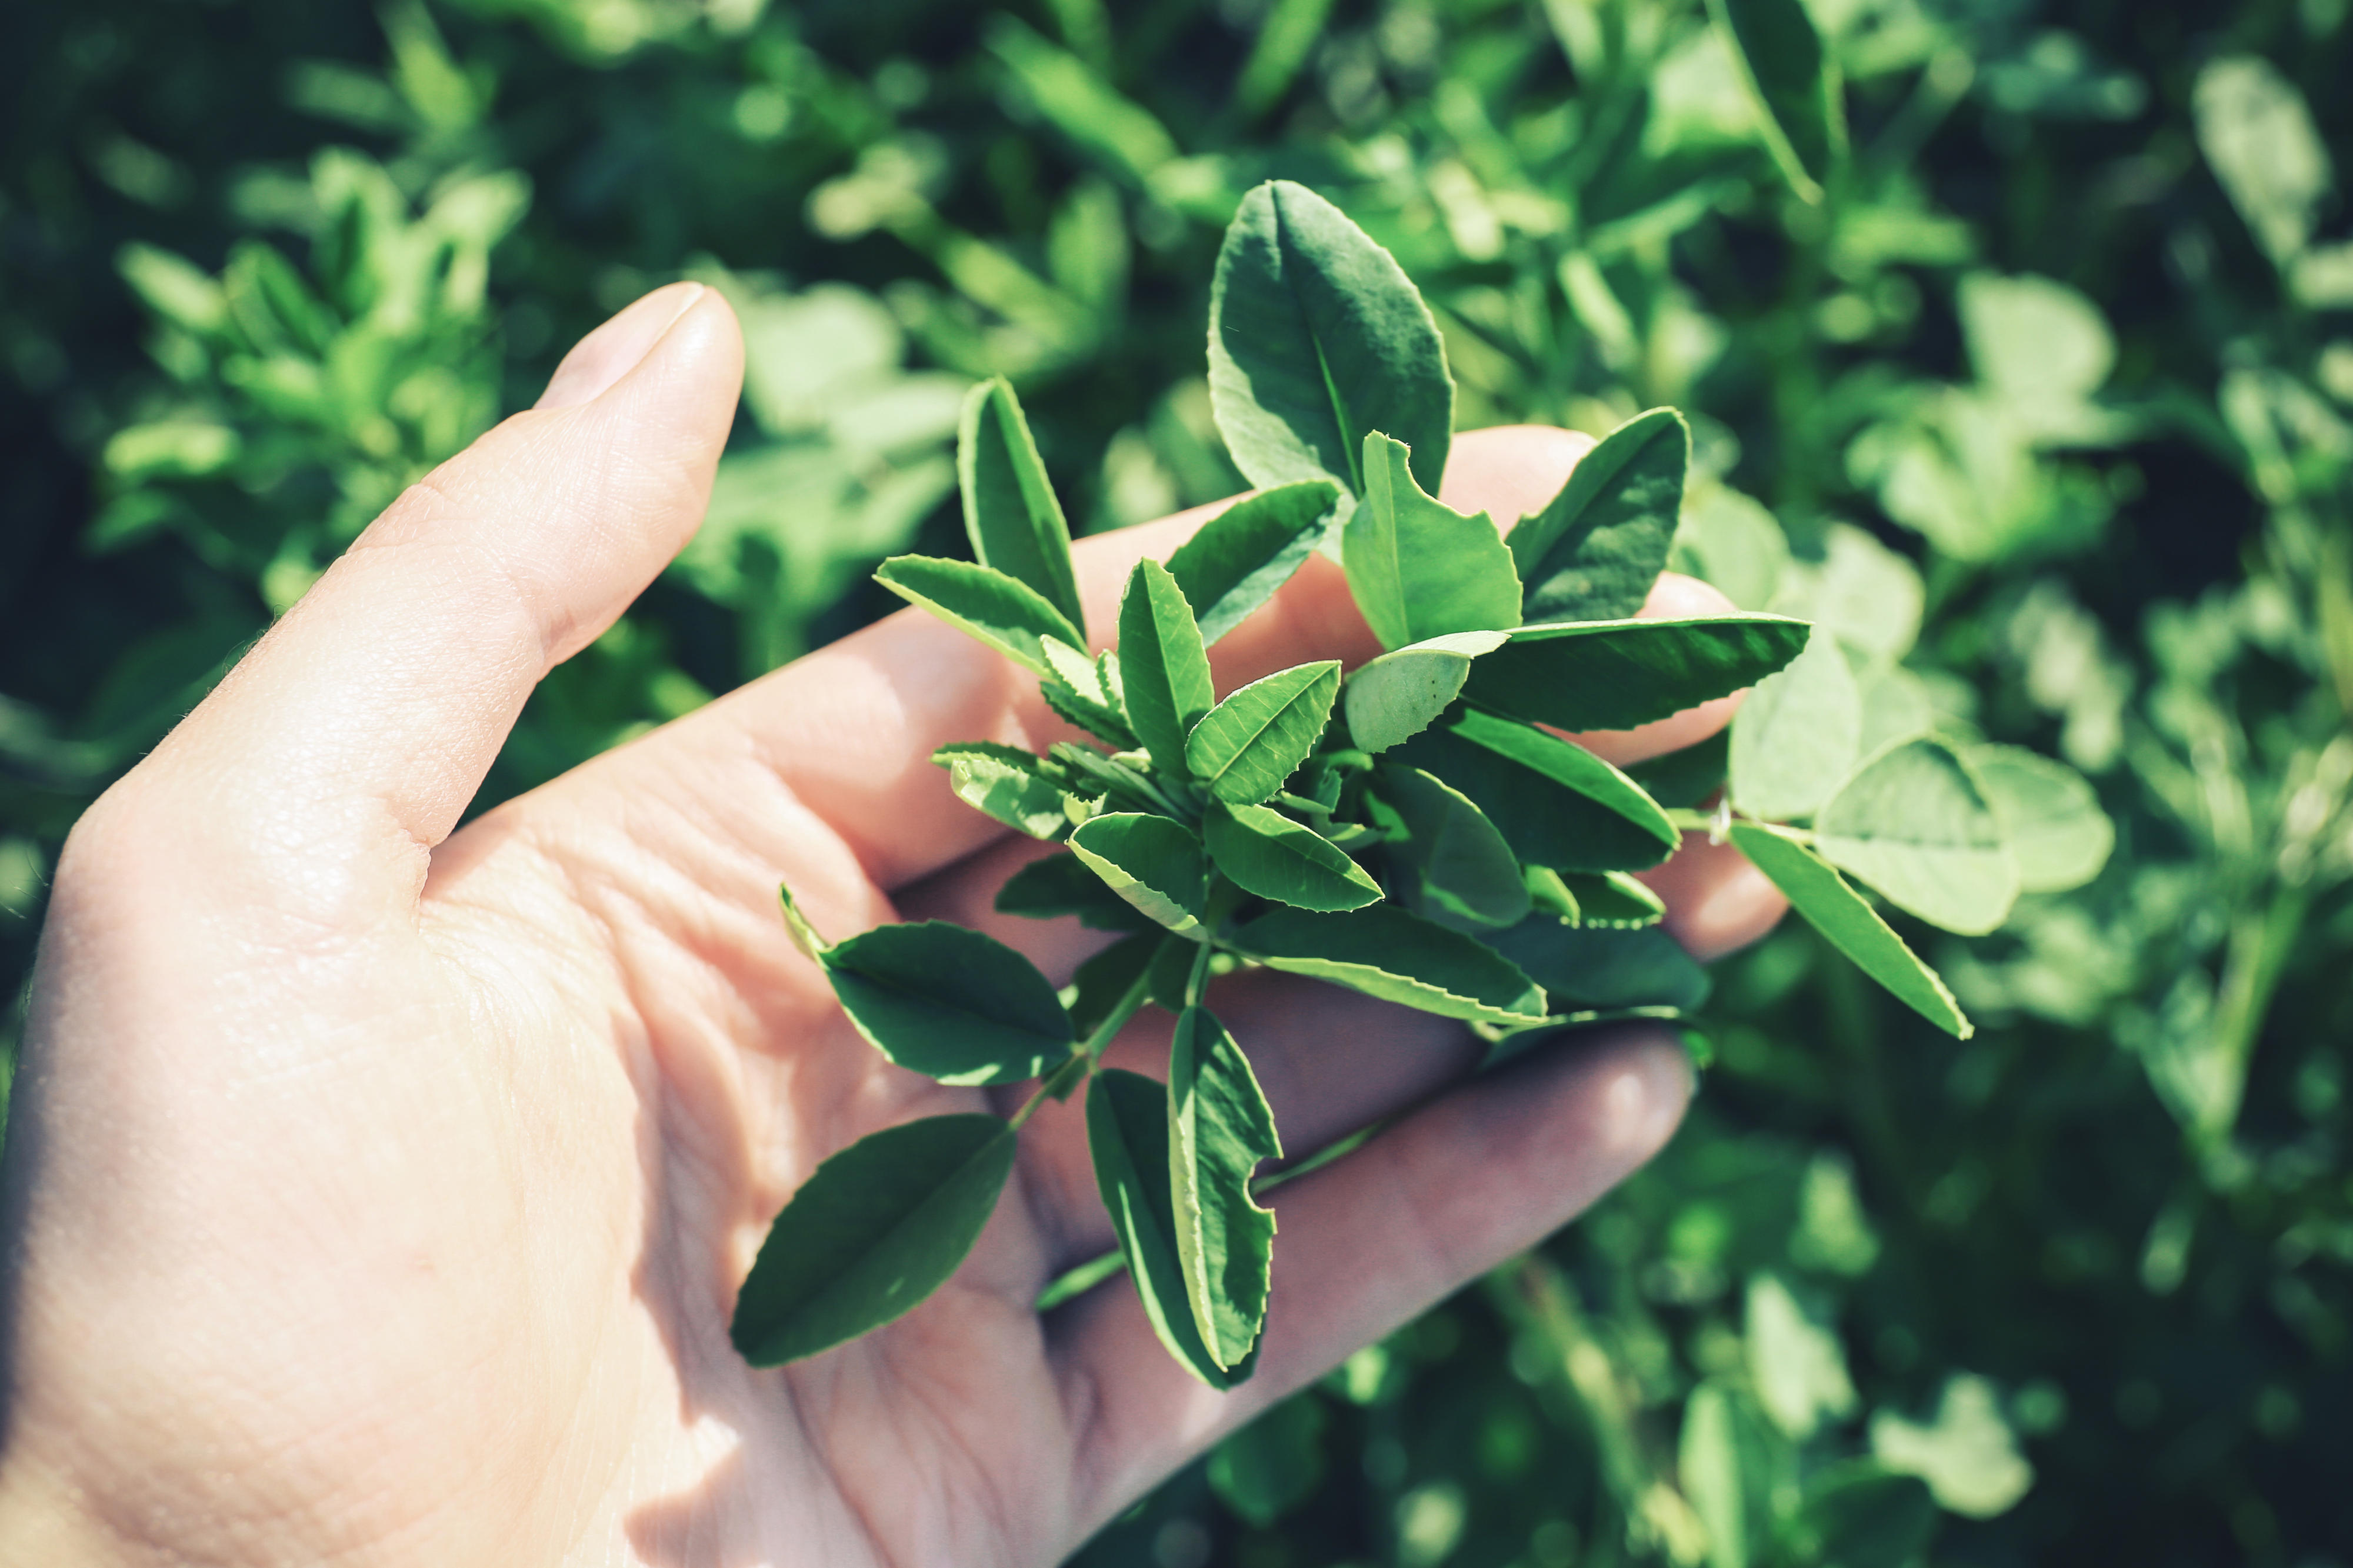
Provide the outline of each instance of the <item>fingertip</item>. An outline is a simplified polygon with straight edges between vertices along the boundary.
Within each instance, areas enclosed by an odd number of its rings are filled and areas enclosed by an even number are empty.
[[[1592,436],[1548,426],[1522,425],[1493,427],[1459,434],[1452,441],[1438,499],[1461,513],[1487,512],[1505,532],[1518,519],[1540,510],[1556,494],[1578,461],[1598,444]]]
[[[1639,618],[1682,619],[1736,614],[1739,608],[1720,590],[1704,581],[1669,570],[1659,574],[1638,615]]]
[[[559,364],[535,407],[545,410],[575,407],[596,401],[647,360],[684,318],[707,298],[717,298],[715,291],[698,282],[681,281],[653,290],[613,316],[575,345]]]

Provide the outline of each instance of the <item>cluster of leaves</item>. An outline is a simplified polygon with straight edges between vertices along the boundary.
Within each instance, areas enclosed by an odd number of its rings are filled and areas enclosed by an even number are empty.
[[[1086,1085],[1090,1149],[1127,1269],[1168,1352],[1214,1388],[1247,1377],[1267,1308],[1274,1218],[1252,1196],[1258,1168],[1283,1150],[1248,1058],[1204,999],[1213,966],[1264,965],[1470,1024],[1508,1056],[1539,1034],[1633,1016],[1676,1019],[1705,996],[1705,975],[1659,927],[1664,906],[1632,874],[1664,861],[1684,829],[1649,788],[1557,732],[1639,727],[1764,681],[1731,737],[1648,765],[1651,786],[1693,802],[1730,789],[1707,830],[1731,838],[1830,940],[1907,1004],[1960,1037],[1971,1030],[1946,987],[1840,873],[1849,869],[1916,915],[1958,932],[1993,930],[2025,885],[2064,889],[2097,874],[2111,830],[2080,775],[2015,747],[1963,752],[1903,730],[1858,763],[1864,707],[1842,647],[1794,618],[1754,612],[1685,619],[1635,619],[1668,558],[1681,510],[1690,437],[1673,410],[1645,413],[1600,441],[1548,503],[1509,531],[1430,498],[1452,435],[1454,386],[1430,312],[1393,258],[1308,188],[1272,181],[1243,198],[1219,254],[1208,328],[1217,423],[1256,491],[1208,521],[1166,563],[1139,561],[1124,589],[1115,648],[1091,655],[1066,521],[1012,389],[1000,378],[976,386],[963,409],[957,471],[975,562],[902,555],[877,573],[885,586],[1038,675],[1049,707],[1109,749],[1061,741],[1043,755],[978,741],[939,752],[959,797],[1022,834],[1068,845],[1008,880],[997,909],[1126,933],[1080,969],[1068,1004],[1027,958],[987,935],[940,921],[885,927],[827,944],[784,896],[789,925],[864,1037],[893,1062],[952,1086],[1043,1081],[1016,1116],[943,1115],[875,1133],[823,1163],[777,1218],[738,1300],[733,1338],[756,1364],[801,1359],[900,1316],[945,1281],[975,1241],[1012,1168],[1017,1132],[1038,1105]],[[1333,533],[1352,598],[1387,652],[1345,675],[1336,659],[1284,668],[1218,697],[1207,648],[1262,605]],[[1176,1014],[1166,1082],[1097,1064],[1116,1034],[1148,1000]]]

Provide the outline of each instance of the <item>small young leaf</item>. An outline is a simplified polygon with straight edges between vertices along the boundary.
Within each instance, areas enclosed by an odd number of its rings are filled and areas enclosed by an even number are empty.
[[[1070,1021],[1052,986],[1026,957],[979,931],[943,921],[880,926],[827,949],[822,960],[835,993],[859,1032],[892,1061],[944,1083],[962,1086],[1018,1082],[1039,1076],[1069,1057],[1073,1042]]]
[[[731,1325],[731,1341],[752,1365],[771,1366],[807,1357],[892,1321],[921,1302],[950,1277],[977,1239],[1012,1169],[1018,1139],[1007,1123],[988,1115],[966,1114],[930,1118],[896,1126],[865,1138],[821,1163],[776,1220],[739,1294]]]
[[[1726,728],[1693,745],[1627,767],[1625,773],[1662,805],[1671,808],[1694,808],[1725,785],[1728,775],[1730,732]]]
[[[1328,721],[1340,687],[1339,663],[1329,660],[1279,671],[1234,691],[1199,721],[1187,739],[1186,755],[1187,768],[1216,797],[1233,804],[1258,804],[1273,795],[1313,751]]]
[[[1939,977],[1915,956],[1871,906],[1832,868],[1796,840],[1767,826],[1736,821],[1730,827],[1732,841],[1789,900],[1792,907],[1843,953],[1894,994],[1936,1025],[1963,1040],[1971,1037],[1973,1028]]]
[[[1082,745],[1057,741],[1049,747],[1050,759],[1070,773],[1073,793],[1109,797],[1119,808],[1156,812],[1165,810],[1144,776],[1123,763]]]
[[[1270,181],[1245,195],[1224,237],[1213,278],[1208,333],[1209,379],[1215,421],[1239,468],[1257,486],[1327,479],[1352,495],[1362,494],[1358,445],[1368,431],[1387,431],[1412,447],[1414,468],[1426,488],[1435,489],[1444,469],[1452,425],[1454,390],[1438,329],[1421,297],[1393,258],[1331,204],[1296,183]]]
[[[1507,634],[1490,630],[1450,634],[1395,649],[1366,663],[1348,677],[1343,688],[1343,707],[1354,744],[1366,752],[1379,752],[1418,733],[1454,702],[1472,670],[1472,660],[1505,645]]]
[[[780,885],[779,889],[781,906],[788,933],[795,945],[807,957],[821,962],[828,946],[800,910],[788,886]]]
[[[1231,1368],[1220,1366],[1204,1344],[1195,1320],[1175,1236],[1166,1088],[1158,1081],[1124,1069],[1109,1068],[1097,1073],[1089,1085],[1086,1106],[1089,1144],[1098,1186],[1147,1319],[1163,1344],[1182,1366],[1212,1389],[1228,1389],[1249,1376],[1252,1357]]]
[[[1665,905],[1656,893],[1636,879],[1622,871],[1596,875],[1571,873],[1560,879],[1578,908],[1570,923],[1602,929],[1639,929],[1656,925],[1663,919]]]
[[[1967,759],[2001,824],[2019,872],[2021,891],[2045,893],[2067,890],[2091,881],[2104,867],[2115,843],[2115,829],[2088,782],[2076,771],[2022,748],[1982,744],[1968,751]]]
[[[1139,561],[1132,573],[1119,613],[1120,666],[1128,719],[1158,770],[1180,777],[1184,776],[1186,736],[1216,702],[1204,643],[1187,599],[1168,570],[1155,561]]]
[[[1313,829],[1265,806],[1212,801],[1203,817],[1204,837],[1208,850],[1219,870],[1248,892],[1306,910],[1332,911],[1357,909],[1380,900],[1381,889],[1360,867]]]
[[[1560,491],[1538,514],[1521,520],[1507,539],[1524,589],[1523,613],[1529,622],[1617,620],[1637,615],[1667,560],[1681,508],[1690,449],[1690,432],[1680,413],[1657,407],[1623,424],[1578,461]]]
[[[1011,875],[994,898],[996,911],[1032,919],[1075,917],[1091,929],[1108,931],[1158,931],[1159,927],[1111,890],[1091,867],[1071,853],[1058,853],[1036,859]]]
[[[1416,768],[1392,763],[1382,766],[1377,776],[1377,802],[1393,819],[1387,849],[1392,865],[1409,871],[1413,882],[1411,904],[1425,916],[1459,928],[1508,927],[1527,915],[1531,900],[1520,866],[1500,832],[1467,797],[1431,774]]]
[[[1128,936],[1079,964],[1073,978],[1073,997],[1069,1007],[1074,1035],[1083,1040],[1112,1014],[1136,981],[1145,973],[1163,943],[1174,941],[1155,925],[1145,931]],[[1192,944],[1178,942],[1176,945],[1194,952]]]
[[[1121,751],[1133,750],[1139,743],[1113,694],[1106,690],[1100,667],[1081,659],[1074,669],[1081,679],[1075,683],[1064,678],[1050,678],[1040,683],[1040,693],[1050,708],[1066,721]],[[1051,654],[1060,645],[1050,639],[1044,646]]]
[[[1051,637],[1073,646],[1084,640],[1066,616],[1029,586],[984,564],[913,555],[887,559],[873,575],[885,587],[1041,676],[1053,675],[1043,644]]]
[[[1509,552],[1485,512],[1465,517],[1432,499],[1415,482],[1406,445],[1376,429],[1362,438],[1363,501],[1343,527],[1343,563],[1353,598],[1384,647],[1394,649],[1454,632],[1508,629],[1520,624],[1520,586]]]
[[[1266,602],[1323,543],[1336,516],[1342,491],[1329,480],[1311,480],[1277,487],[1242,499],[1209,521],[1171,555],[1166,567],[1193,608],[1203,643],[1213,644]]]
[[[1229,945],[1271,968],[1322,979],[1442,1016],[1507,1024],[1542,1021],[1542,997],[1526,975],[1484,943],[1389,904],[1381,904],[1345,913],[1319,913],[1281,909],[1251,921],[1234,932]]]
[[[1519,966],[1549,993],[1555,1005],[1575,1010],[1659,1005],[1689,1012],[1703,1005],[1711,988],[1707,973],[1669,935],[1657,928],[1629,930],[1572,925],[1539,913],[1506,931],[1486,934],[1482,939]]]
[[[1194,833],[1171,818],[1145,814],[1116,813],[1092,818],[1074,831],[1070,841],[1072,851],[1120,897],[1166,929],[1196,941],[1207,940],[1201,921],[1207,873],[1201,842]]]
[[[1630,729],[1753,685],[1783,668],[1806,647],[1809,629],[1804,623],[1773,616],[1742,614],[1688,619],[1575,623],[1522,627],[1472,667],[1463,691],[1472,701],[1536,722],[1571,731]]]
[[[1807,817],[1819,809],[1852,771],[1857,759],[1862,719],[1861,700],[1850,665],[1833,636],[1817,631],[1785,670],[1763,681],[1746,698],[1731,726],[1729,774],[1731,799],[1742,810],[1760,817],[1782,821]]]
[[[1058,610],[1082,635],[1065,640],[1084,647],[1084,614],[1076,586],[1068,527],[1011,385],[1000,375],[974,386],[963,408],[957,452],[958,478],[967,531],[977,561],[1028,585]]]
[[[968,805],[1032,837],[1053,841],[1065,836],[1071,826],[1063,804],[1065,792],[1058,769],[1046,760],[1018,748],[982,741],[942,746],[933,753],[932,762],[947,769],[954,793]]]
[[[1845,155],[1846,130],[1840,75],[1801,0],[1709,0],[1709,10],[1731,45],[1740,74],[1753,96],[1764,141],[1791,187],[1809,203],[1820,203],[1832,166]]]
[[[1212,1359],[1225,1369],[1240,1366],[1257,1342],[1267,1304],[1274,1215],[1253,1200],[1249,1183],[1260,1162],[1282,1156],[1272,1116],[1247,1058],[1217,1017],[1197,1005],[1181,1014],[1172,1039],[1168,1087],[1168,1158],[1176,1246],[1196,1327]]]
[[[1471,799],[1498,828],[1520,861],[1562,871],[1639,870],[1660,862],[1680,843],[1680,835],[1662,809],[1620,772],[1578,746],[1534,727],[1477,708],[1462,707],[1388,753],[1388,760],[1425,770]]]
[[[2020,873],[2007,846],[2000,822],[1962,759],[1943,742],[1925,737],[1892,745],[1872,757],[1821,810],[1818,816],[1816,849],[1830,863],[1866,881],[1900,907],[1948,931],[1980,935],[1999,927],[2020,892]]]

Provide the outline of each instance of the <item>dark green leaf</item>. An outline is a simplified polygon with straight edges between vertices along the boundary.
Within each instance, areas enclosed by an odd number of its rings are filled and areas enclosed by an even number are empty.
[[[1208,521],[1169,558],[1167,568],[1193,608],[1204,644],[1212,644],[1238,626],[1287,582],[1328,534],[1340,503],[1341,490],[1328,480],[1313,480],[1280,486],[1242,499]]]
[[[1002,376],[975,385],[965,405],[959,433],[957,468],[967,531],[977,561],[1024,584],[1055,607],[1080,634],[1064,639],[1083,647],[1085,621],[1071,564],[1069,531],[1014,392]]]
[[[1871,758],[1818,814],[1816,848],[1824,859],[1869,883],[1899,907],[1946,929],[1968,935],[1989,933],[2005,920],[2020,890],[2020,876],[1998,817],[1961,757],[1941,741],[1925,737],[1892,744]]]
[[[1328,661],[1278,671],[1231,693],[1196,725],[1186,744],[1188,769],[1219,798],[1233,804],[1258,804],[1273,795],[1313,751],[1327,722],[1339,689],[1339,663]]]
[[[1562,878],[1561,882],[1577,908],[1571,923],[1610,929],[1632,929],[1657,925],[1664,916],[1664,902],[1644,884],[1625,872],[1610,872],[1598,875],[1571,873]]]
[[[1282,909],[1261,916],[1235,931],[1229,945],[1273,969],[1320,978],[1376,996],[1445,1016],[1506,1024],[1541,1021],[1543,999],[1526,975],[1481,942],[1386,903],[1345,913],[1320,913]]]
[[[1213,1449],[1207,1467],[1207,1477],[1219,1500],[1241,1519],[1261,1529],[1266,1529],[1313,1496],[1326,1469],[1324,1436],[1325,1423],[1322,1403],[1312,1391],[1303,1391],[1271,1408]]]
[[[1824,1468],[1809,1480],[1800,1507],[1783,1527],[1782,1537],[1795,1559],[1824,1568],[1876,1568],[1919,1562],[1936,1533],[1937,1510],[1928,1488],[1915,1477],[1892,1473],[1871,1459],[1852,1459]]]
[[[881,926],[831,946],[822,957],[829,980],[848,1016],[864,1036],[895,1063],[953,1085],[979,1085],[1021,1081],[1038,1076],[1069,1057],[1073,1043],[1070,1021],[1051,985],[1026,957],[983,933],[941,921]]]
[[[1518,521],[1507,540],[1524,587],[1523,615],[1530,622],[1615,620],[1636,616],[1666,562],[1680,514],[1690,449],[1689,429],[1679,412],[1657,407],[1620,426],[1577,462],[1560,491],[1540,512]]]
[[[1521,862],[1564,870],[1599,871],[1644,868],[1663,859],[1680,842],[1680,835],[1663,811],[1621,773],[1578,746],[1519,721],[1473,708],[1461,708],[1388,753],[1388,760],[1420,768],[1470,798],[1499,829]]]
[[[1405,445],[1377,429],[1363,437],[1363,500],[1343,529],[1343,564],[1355,601],[1384,647],[1393,649],[1449,634],[1514,627],[1520,622],[1520,588],[1509,552],[1485,512],[1465,517],[1432,499],[1414,481]]]
[[[1849,663],[1834,636],[1818,630],[1787,668],[1760,683],[1744,701],[1730,728],[1729,785],[1732,803],[1751,815],[1775,820],[1804,818],[1819,809],[1852,771],[1857,759],[1862,716],[1861,697]]]
[[[1110,931],[1157,931],[1159,927],[1108,888],[1102,878],[1074,854],[1058,853],[1036,859],[1011,875],[995,897],[994,907],[998,912],[1033,919],[1075,917],[1091,929]]]
[[[974,637],[996,648],[1041,677],[1054,674],[1046,655],[1045,639],[1051,637],[1074,646],[1083,638],[1063,613],[1024,584],[982,564],[913,555],[886,560],[873,575],[883,586]]]
[[[1499,631],[1475,631],[1446,635],[1396,649],[1368,662],[1349,676],[1343,687],[1343,708],[1354,745],[1367,752],[1379,752],[1418,733],[1453,703],[1472,672],[1473,659],[1504,646],[1508,635]]]
[[[1187,991],[1204,946],[1181,937],[1166,936],[1149,968],[1149,994],[1152,1001],[1175,1015],[1182,1012],[1188,1004]]]
[[[966,804],[1030,837],[1050,841],[1063,837],[1071,826],[1063,805],[1065,791],[1059,769],[1043,758],[1018,748],[983,741],[942,746],[933,753],[932,761],[948,770],[952,789]]]
[[[1626,767],[1625,773],[1662,805],[1671,808],[1694,808],[1725,784],[1728,773],[1730,733],[1728,727],[1691,746]]]
[[[1197,941],[1206,939],[1201,922],[1207,872],[1200,838],[1182,825],[1166,816],[1119,812],[1092,818],[1074,830],[1070,842],[1072,851],[1121,898],[1166,929]]]
[[[1313,829],[1263,805],[1229,805],[1213,800],[1203,816],[1204,837],[1209,856],[1219,871],[1248,892],[1304,909],[1328,911],[1352,910],[1379,900],[1382,889],[1360,867]]]
[[[1845,156],[1846,127],[1839,75],[1801,0],[1709,0],[1709,10],[1729,41],[1745,84],[1750,89],[1759,113],[1759,132],[1791,187],[1809,202],[1820,202],[1833,165]]]
[[[1079,964],[1073,977],[1075,994],[1069,1009],[1074,1035],[1084,1040],[1110,1016],[1137,980],[1145,974],[1164,942],[1173,942],[1155,926],[1146,931],[1128,936]],[[1189,952],[1194,944],[1177,942]]]
[[[1377,776],[1377,801],[1390,820],[1383,820],[1391,865],[1406,872],[1411,880],[1409,903],[1422,915],[1458,927],[1508,927],[1526,915],[1531,904],[1520,866],[1500,832],[1468,798],[1426,771],[1392,763],[1382,766]]]
[[[1184,776],[1186,736],[1216,702],[1204,643],[1187,599],[1168,570],[1155,561],[1139,561],[1132,573],[1119,614],[1120,667],[1129,721],[1159,771]]]
[[[1197,1328],[1212,1359],[1229,1371],[1241,1364],[1256,1344],[1267,1304],[1274,1215],[1253,1200],[1249,1184],[1258,1164],[1282,1152],[1270,1110],[1247,1058],[1219,1019],[1198,1005],[1180,1015],[1172,1038],[1168,1086],[1168,1156],[1176,1247]]]
[[[1695,1010],[1705,999],[1710,988],[1708,974],[1670,935],[1659,929],[1625,930],[1572,926],[1548,915],[1537,913],[1505,931],[1489,933],[1482,938],[1548,991],[1556,1005],[1574,1009],[1663,1005],[1684,1011]]]
[[[1246,1379],[1252,1367],[1248,1360],[1230,1369],[1219,1365],[1203,1342],[1195,1321],[1175,1237],[1166,1087],[1154,1079],[1115,1068],[1097,1072],[1089,1087],[1086,1106],[1089,1144],[1098,1187],[1147,1318],[1164,1345],[1181,1365],[1211,1388],[1227,1389]]]
[[[2105,866],[2115,842],[2115,830],[2088,782],[2073,769],[2021,748],[1984,744],[1969,749],[1966,758],[2000,820],[2019,871],[2021,891],[2044,893],[2064,891],[2092,880]]]
[[[859,1336],[907,1312],[946,1281],[976,1242],[1012,1168],[1018,1140],[1008,1125],[993,1116],[972,1114],[928,1118],[874,1133],[823,1162],[776,1218],[738,1296],[731,1327],[734,1347],[754,1365],[770,1366],[804,1358]]]
[[[1360,495],[1359,445],[1368,431],[1385,431],[1412,447],[1414,468],[1426,489],[1435,489],[1444,469],[1452,425],[1453,386],[1436,322],[1396,260],[1335,207],[1301,184],[1271,181],[1245,195],[1223,240],[1212,285],[1208,345],[1209,376],[1216,422],[1238,467],[1257,486],[1324,479]]]
[[[1050,673],[1039,689],[1050,708],[1067,721],[1122,751],[1134,750],[1139,742],[1129,722],[1116,660],[1108,654],[1093,659],[1058,638],[1048,638],[1040,645]]]
[[[1773,616],[1742,614],[1694,619],[1599,622],[1527,626],[1513,632],[1504,646],[1475,661],[1464,689],[1467,698],[1482,705],[1567,731],[1623,730],[1654,721],[1755,684],[1787,666],[1806,645],[1809,630],[1804,623]]]
[[[1732,842],[1788,898],[1793,908],[1862,969],[1915,1011],[1959,1038],[1968,1039],[1974,1030],[1938,975],[1919,960],[1862,896],[1829,865],[1786,834],[1763,825],[1736,821],[1731,829]]]

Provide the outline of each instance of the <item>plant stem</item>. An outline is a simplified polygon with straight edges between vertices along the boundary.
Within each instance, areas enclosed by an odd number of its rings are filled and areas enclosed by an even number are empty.
[[[1187,983],[1185,1000],[1188,1008],[1200,1005],[1208,975],[1209,963],[1214,952],[1214,944],[1204,942],[1197,954]]]
[[[1120,1000],[1069,1059],[1042,1080],[1036,1093],[1009,1118],[1008,1126],[1018,1131],[1049,1099],[1061,1100],[1089,1076],[1112,1041],[1149,997],[1149,973],[1138,976]]]

